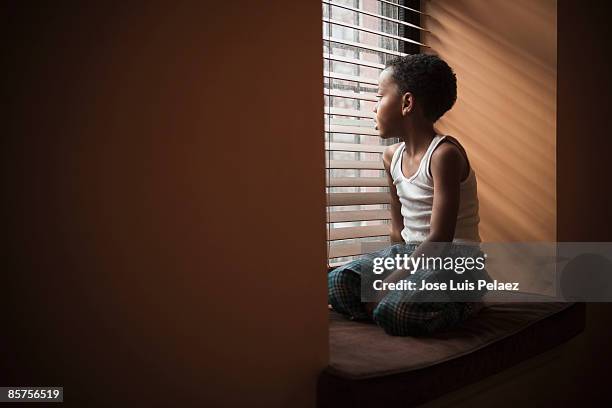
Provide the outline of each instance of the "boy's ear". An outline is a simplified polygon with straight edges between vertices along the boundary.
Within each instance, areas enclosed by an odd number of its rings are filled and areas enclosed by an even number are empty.
[[[411,113],[414,109],[414,102],[415,102],[413,93],[407,92],[402,97],[402,115],[405,116]]]

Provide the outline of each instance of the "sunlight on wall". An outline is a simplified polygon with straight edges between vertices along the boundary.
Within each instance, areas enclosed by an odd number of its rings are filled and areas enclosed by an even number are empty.
[[[483,1],[453,0],[449,1],[422,1],[424,11],[429,15],[423,17],[423,25],[432,32],[424,34],[423,40],[433,48],[423,52],[436,53],[446,60],[456,72],[458,83],[458,99],[456,105],[436,124],[440,132],[454,135],[465,145],[471,162],[477,174],[481,215],[480,233],[483,241],[556,241],[556,80],[557,42],[556,1]]]

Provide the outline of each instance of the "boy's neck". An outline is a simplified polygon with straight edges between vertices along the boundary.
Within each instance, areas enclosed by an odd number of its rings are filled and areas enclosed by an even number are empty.
[[[426,150],[437,133],[434,128],[433,123],[429,122],[417,124],[413,123],[406,124],[403,134],[401,138],[405,144],[405,151],[410,157]]]

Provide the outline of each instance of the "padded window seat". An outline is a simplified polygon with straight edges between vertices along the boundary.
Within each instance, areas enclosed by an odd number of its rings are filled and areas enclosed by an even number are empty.
[[[361,407],[408,406],[421,404],[489,376],[565,342],[578,334],[584,329],[585,303],[490,303],[485,301],[486,307],[474,318],[451,330],[427,337],[391,337],[373,323],[349,321],[336,312],[330,310],[330,364],[318,380],[317,399],[319,407]]]

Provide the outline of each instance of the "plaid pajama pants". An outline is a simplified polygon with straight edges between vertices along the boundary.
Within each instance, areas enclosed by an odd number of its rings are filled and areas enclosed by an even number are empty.
[[[375,323],[384,329],[389,335],[400,336],[414,336],[425,335],[453,327],[474,315],[483,307],[479,300],[486,290],[474,294],[474,301],[453,301],[453,293],[446,291],[435,290],[399,291],[395,290],[389,293],[379,302],[373,311],[372,317]],[[411,255],[419,244],[403,244],[399,243],[363,256],[335,269],[328,274],[328,300],[333,309],[351,320],[371,320],[362,301],[362,274],[372,270],[372,260],[377,257],[394,257],[398,254]],[[421,286],[421,281],[432,282],[443,282],[440,271],[429,269],[419,269],[405,280],[417,282],[417,288]],[[478,247],[451,244],[447,254],[453,257],[460,256],[478,256],[483,254]],[[490,281],[488,274],[483,270],[478,272],[478,278]],[[386,275],[379,275],[383,280]]]

